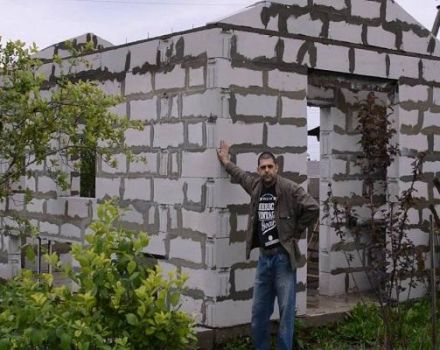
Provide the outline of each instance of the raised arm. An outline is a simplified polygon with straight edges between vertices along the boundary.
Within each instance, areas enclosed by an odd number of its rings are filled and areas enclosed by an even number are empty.
[[[218,159],[225,169],[231,176],[234,182],[238,182],[244,189],[248,194],[251,194],[253,185],[255,178],[248,173],[244,171],[232,162],[229,155],[230,146],[223,140],[220,141],[220,146],[217,150]]]

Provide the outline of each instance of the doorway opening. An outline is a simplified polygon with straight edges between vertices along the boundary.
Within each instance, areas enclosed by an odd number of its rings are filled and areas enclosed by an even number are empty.
[[[308,132],[307,143],[307,165],[308,191],[319,204],[320,202],[320,160],[321,156],[320,147],[320,120],[321,108],[314,106],[307,106],[307,128]],[[308,232],[307,239],[307,306],[312,307],[316,304],[319,293],[319,221],[316,226]]]

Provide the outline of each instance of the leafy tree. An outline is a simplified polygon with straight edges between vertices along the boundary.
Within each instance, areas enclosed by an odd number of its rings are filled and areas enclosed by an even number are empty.
[[[72,56],[62,59],[57,56],[45,62],[37,58],[37,49],[34,45],[30,47],[19,41],[9,41],[3,44],[0,36],[0,202],[6,201],[6,211],[0,212],[0,217],[6,217],[0,234],[9,235],[17,247],[26,242],[24,236],[31,232],[37,234],[23,214],[9,210],[17,192],[24,193],[24,201],[29,202],[33,196],[31,190],[27,189],[24,180],[33,176],[36,166],[41,166],[47,176],[51,176],[63,191],[69,187],[68,173],[72,171],[79,172],[81,177],[81,196],[94,196],[95,160],[99,157],[112,165],[116,165],[112,155],[117,150],[131,156],[124,139],[125,131],[130,128],[141,129],[142,125],[138,122],[129,121],[127,117],[110,112],[110,108],[121,102],[123,97],[107,95],[96,82],[83,79],[77,73],[79,66],[87,67],[88,63],[84,56],[93,49],[91,43],[84,45],[80,50],[71,44],[65,44],[70,49]],[[32,250],[28,246],[27,253],[32,257]],[[54,68],[49,74],[48,67]]]
[[[112,204],[107,202],[98,208],[98,220],[91,225],[92,233],[86,237],[87,245],[74,244],[71,255],[79,262],[79,268],[75,271],[70,265],[62,266],[56,254],[46,255],[46,259],[57,269],[62,269],[77,285],[77,291],[73,292],[65,286],[54,286],[52,274],[35,275],[25,270],[11,282],[0,286],[0,350],[27,349],[60,349],[64,350],[103,349],[107,350],[152,349],[159,350],[178,349],[188,349],[194,340],[193,319],[180,310],[180,294],[185,278],[180,275],[171,272],[166,280],[160,268],[146,266],[142,251],[149,242],[146,233],[135,233],[116,226],[121,212]]]
[[[107,95],[95,82],[82,80],[74,73],[78,64],[87,64],[85,60],[77,55],[85,54],[72,48],[73,57],[63,60],[55,56],[52,62],[56,67],[56,74],[44,75],[43,62],[36,58],[37,47],[27,47],[20,41],[10,41],[3,45],[0,40],[0,199],[10,196],[17,188],[16,183],[24,176],[32,176],[30,166],[46,163],[51,174],[62,187],[66,187],[66,163],[81,169],[81,155],[92,152],[107,161],[112,161],[112,153],[117,149],[128,152],[124,138],[124,132],[129,128],[141,128],[141,125],[130,121],[126,118],[110,112],[109,108],[121,102],[121,97]],[[91,48],[86,45],[85,52]]]

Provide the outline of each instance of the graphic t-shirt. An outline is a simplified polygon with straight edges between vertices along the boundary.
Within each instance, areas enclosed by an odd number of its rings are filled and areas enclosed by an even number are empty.
[[[276,223],[275,216],[275,211],[276,195],[275,186],[267,187],[269,188],[263,186],[262,193],[261,191],[257,213],[258,217],[258,233],[259,237],[260,247],[267,248],[272,248],[276,246],[280,245]]]

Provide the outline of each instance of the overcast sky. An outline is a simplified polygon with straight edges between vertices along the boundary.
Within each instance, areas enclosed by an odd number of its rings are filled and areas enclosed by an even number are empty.
[[[35,42],[40,49],[53,44],[88,32],[92,32],[116,45],[200,26],[209,22],[226,16],[256,2],[256,0],[0,0],[0,34],[4,39],[19,39],[28,43]],[[440,4],[439,0],[397,0],[398,3],[427,28],[431,29],[436,13],[436,5]]]

